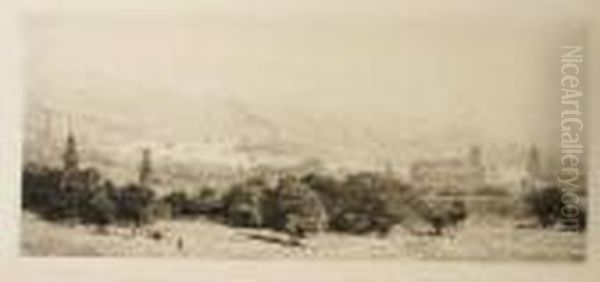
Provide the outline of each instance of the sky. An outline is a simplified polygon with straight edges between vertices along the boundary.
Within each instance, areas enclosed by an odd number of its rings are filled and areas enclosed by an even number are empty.
[[[131,1],[126,4],[110,1],[83,5],[75,1],[48,1],[43,5],[27,5],[29,15],[24,25],[26,30],[28,91],[31,96],[63,106],[112,115],[127,113],[132,119],[164,115],[176,118],[192,118],[213,105],[206,101],[221,99],[240,101],[257,111],[281,116],[287,114],[316,116],[325,123],[333,119],[390,128],[418,141],[421,134],[438,137],[440,142],[460,135],[476,142],[503,142],[536,143],[543,147],[552,146],[558,138],[559,74],[560,45],[584,40],[583,4],[579,2],[549,1],[544,4],[525,4],[520,1],[452,1],[375,1],[188,1]]]

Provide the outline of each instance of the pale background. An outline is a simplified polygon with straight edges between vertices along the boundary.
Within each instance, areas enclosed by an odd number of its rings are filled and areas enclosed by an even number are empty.
[[[512,0],[492,5],[496,1],[325,1],[228,1],[155,1],[151,4],[109,5],[31,5],[23,19],[22,35],[27,52],[26,75],[28,101],[41,101],[66,112],[82,111],[155,131],[160,127],[169,127],[168,136],[179,142],[198,139],[204,130],[213,135],[220,130],[208,127],[226,126],[231,113],[217,108],[234,103],[285,123],[282,127],[290,127],[293,116],[318,121],[316,134],[325,142],[337,142],[327,133],[343,127],[348,136],[346,142],[369,143],[353,135],[377,135],[379,142],[405,153],[435,152],[438,148],[477,143],[536,143],[542,150],[555,151],[559,104],[550,96],[560,78],[552,67],[561,51],[558,47],[566,42],[582,43],[584,35],[583,7],[580,3],[535,5]],[[204,123],[201,116],[213,114],[219,118]],[[348,146],[347,151],[365,149]]]
[[[378,26],[387,26],[385,22],[401,15],[403,25],[439,34],[440,37],[455,36],[463,40],[449,46],[440,46],[430,39],[419,39],[420,33],[408,33],[423,46],[413,46],[417,58],[425,58],[428,53],[449,52],[466,64],[464,67],[481,67],[483,62],[468,57],[485,58],[485,51],[498,42],[494,37],[483,43],[470,42],[467,36],[457,31],[469,29],[470,32],[493,32],[518,43],[558,44],[521,37],[523,30],[540,30],[541,34],[565,33],[564,28],[570,25],[589,27],[586,59],[589,77],[598,72],[598,58],[591,52],[598,47],[598,30],[592,23],[582,21],[591,10],[592,1],[503,1],[504,2],[461,0],[461,1],[129,1],[127,4],[115,4],[122,1],[27,1],[19,4],[0,6],[0,251],[2,252],[2,277],[8,281],[170,281],[205,277],[207,281],[236,280],[236,281],[370,281],[396,280],[406,275],[416,281],[596,281],[593,270],[599,252],[596,228],[598,221],[592,216],[589,245],[590,258],[586,264],[568,264],[437,262],[436,263],[354,261],[353,262],[231,262],[231,263],[165,259],[18,259],[20,137],[23,91],[26,89],[19,74],[25,73],[21,62],[27,51],[19,40],[28,40],[22,31],[27,29],[19,24],[28,24],[31,16],[37,19],[79,19],[93,25],[94,21],[114,17],[115,21],[134,21],[135,18],[162,18],[158,25],[173,24],[182,21],[220,22],[234,35],[236,28],[230,29],[240,19],[260,19],[273,22],[283,22],[301,27],[325,21],[325,26],[336,27],[333,19],[346,18],[350,22],[356,21],[357,28],[379,30]],[[558,67],[558,56],[551,62],[546,61],[552,54],[540,54],[537,62],[534,57],[519,62],[501,60],[489,63],[499,68],[495,77],[528,86],[519,89],[545,89],[556,93],[558,82],[550,76],[533,74],[542,67]],[[507,93],[507,98],[490,101],[484,98],[466,106],[464,111],[493,118],[494,111],[515,111],[515,120],[527,117],[526,115],[543,115],[545,107],[530,112],[532,105],[546,105],[551,108],[557,96],[544,97],[522,93]],[[462,73],[457,78],[457,86],[441,78],[435,82],[441,89],[451,89],[443,104],[437,104],[430,107],[443,107],[461,98],[462,88],[503,92],[508,89],[492,89],[486,84],[485,73]],[[278,97],[279,90],[306,84],[293,79],[311,79],[299,60],[298,76],[285,77],[273,86],[273,91],[259,91],[275,107],[288,102],[306,99],[299,95]],[[381,93],[377,98],[354,95],[347,100],[345,111],[361,111],[357,105],[371,103],[370,106],[380,108],[396,97]],[[40,76],[73,77],[89,58],[102,61],[102,57],[80,56],[56,73],[41,73]],[[435,88],[424,88],[428,81],[415,81],[413,89],[422,95],[415,95],[413,107],[405,108],[408,110],[429,105]],[[588,147],[592,162],[592,212],[599,201],[595,192],[599,154],[597,142],[589,142]],[[164,77],[159,68],[141,65],[140,69],[116,69],[120,74],[134,78]],[[240,46],[240,50],[251,49],[252,53],[237,58],[251,66],[251,61],[262,57],[277,58],[277,54],[263,48],[268,46]],[[425,62],[410,61],[411,56],[395,58],[414,68],[415,72],[428,73],[435,68]],[[244,80],[243,74],[228,71],[224,63],[222,72],[238,79],[239,88],[250,89],[260,86]],[[595,141],[599,133],[589,124],[600,116],[591,109],[585,123]],[[502,134],[502,136],[526,136],[530,131],[527,124]],[[589,108],[594,109],[599,99],[592,99],[592,90],[598,89],[598,82],[589,79],[588,96],[591,101]],[[355,89],[343,89],[343,83],[330,86],[338,90],[330,98],[334,101]],[[323,60],[348,59],[343,53],[333,52]],[[48,58],[59,61],[69,58],[67,53],[57,52]],[[386,58],[363,58],[367,62],[387,63]],[[207,72],[208,68],[177,74],[178,80],[186,74]],[[408,75],[413,68],[408,67],[396,70],[398,75]],[[35,47],[52,53],[52,46],[45,46],[43,41]],[[511,103],[522,98],[528,98],[519,105],[524,108],[507,108],[516,103]],[[164,58],[161,61],[167,67],[178,58]],[[144,52],[128,59],[144,62]],[[93,37],[74,44],[94,45]],[[282,44],[293,44],[284,35],[277,41]],[[493,112],[478,111],[487,102],[495,107],[486,107]],[[176,41],[181,39],[178,35],[165,33],[165,36]],[[392,83],[393,78],[382,77],[385,73],[373,76]],[[527,79],[519,78],[511,70],[520,70]],[[358,84],[373,91],[369,80]],[[533,55],[536,46],[518,45],[515,48],[532,48]],[[350,36],[375,36],[367,32]],[[328,24],[325,15],[336,15]],[[538,99],[549,100],[548,104],[537,103]],[[538,138],[553,137],[554,131]],[[323,103],[321,107],[331,107],[334,103]],[[16,13],[15,6],[21,6],[21,13]],[[492,132],[481,138],[493,138]],[[385,47],[400,43],[386,42]],[[84,34],[74,28],[74,34]],[[444,31],[453,30],[455,33],[446,34]],[[219,58],[227,62],[233,58]],[[480,118],[468,122],[481,122]],[[126,30],[123,39],[128,40]],[[461,119],[455,116],[441,117]],[[358,65],[366,62],[357,60]]]

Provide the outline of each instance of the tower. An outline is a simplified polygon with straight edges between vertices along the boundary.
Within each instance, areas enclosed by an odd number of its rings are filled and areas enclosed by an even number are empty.
[[[73,187],[77,185],[76,183],[79,176],[80,176],[79,165],[79,154],[77,148],[77,142],[73,133],[70,127],[69,128],[66,143],[65,150],[63,154],[63,171],[61,180],[60,185],[60,189],[64,190],[68,187]]]
[[[66,147],[63,156],[63,163],[65,171],[77,171],[79,167],[79,155],[77,149],[77,143],[74,135],[70,128],[67,137]]]
[[[142,159],[140,167],[139,176],[139,184],[143,186],[146,186],[150,184],[151,177],[152,171],[151,154],[151,150],[147,148],[142,150]]]
[[[541,167],[540,160],[540,155],[537,146],[533,143],[526,154],[524,162],[524,175],[521,182],[522,189],[526,191],[530,191],[532,189],[536,189],[540,180]]]
[[[471,166],[478,167],[482,166],[482,152],[480,147],[476,145],[473,145],[469,150],[468,157],[468,161]]]
[[[525,164],[525,170],[529,178],[535,179],[539,177],[541,172],[540,157],[539,151],[536,145],[534,144],[530,147]]]

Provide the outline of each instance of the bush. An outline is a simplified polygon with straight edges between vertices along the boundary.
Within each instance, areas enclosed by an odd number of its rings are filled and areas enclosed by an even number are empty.
[[[511,195],[508,187],[496,186],[487,185],[477,188],[474,192],[474,194],[478,196],[500,197],[508,197]]]
[[[464,200],[454,198],[450,200],[441,199],[426,201],[421,201],[421,203],[415,207],[422,219],[429,223],[433,229],[433,235],[442,235],[444,230],[449,227],[454,226],[463,221],[467,218],[468,212]]]
[[[535,217],[542,228],[550,228],[561,222],[564,218],[562,214],[563,208],[565,208],[565,204],[562,199],[563,195],[563,192],[559,186],[555,185],[532,190],[524,195],[524,200],[529,214]],[[586,229],[587,225],[587,214],[585,205],[579,204],[577,206],[579,210],[577,217],[573,219],[574,222],[569,223],[575,225],[577,231],[582,231]]]
[[[525,201],[529,208],[529,212],[536,217],[538,221],[543,228],[547,228],[552,226],[558,222],[563,204],[561,199],[562,195],[562,192],[558,186],[554,186],[538,189],[534,189],[525,195]]]

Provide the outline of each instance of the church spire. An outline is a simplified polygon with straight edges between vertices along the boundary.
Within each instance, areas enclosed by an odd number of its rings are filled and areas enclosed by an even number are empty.
[[[79,155],[77,149],[77,142],[70,125],[69,126],[65,151],[63,155],[64,171],[77,170],[79,166]]]
[[[538,147],[534,144],[533,143],[529,149],[529,150],[526,161],[525,166],[526,171],[529,175],[531,178],[535,178],[539,177],[540,172],[541,168],[540,159],[540,155]]]
[[[140,167],[139,178],[139,184],[143,186],[149,186],[152,172],[151,154],[151,150],[147,148],[145,148],[142,152],[142,159]]]

